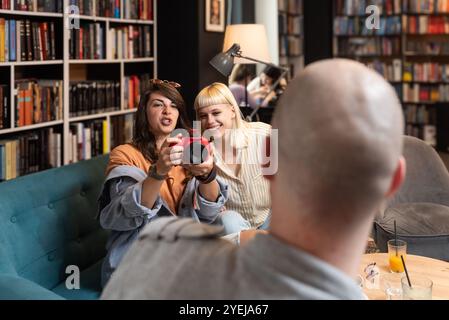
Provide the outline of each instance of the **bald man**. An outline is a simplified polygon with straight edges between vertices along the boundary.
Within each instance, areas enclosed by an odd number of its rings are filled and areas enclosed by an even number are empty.
[[[404,177],[405,164],[402,155],[402,137],[403,127],[401,107],[394,90],[382,77],[361,64],[347,60],[326,60],[309,65],[301,75],[291,82],[281,99],[274,115],[273,127],[279,129],[279,166],[276,174],[268,177],[271,185],[272,215],[270,234],[258,234],[245,245],[238,247],[217,237],[221,229],[199,224],[187,219],[164,218],[146,227],[115,273],[102,295],[103,299],[363,299],[363,294],[354,281],[376,211],[380,205],[398,189]]]

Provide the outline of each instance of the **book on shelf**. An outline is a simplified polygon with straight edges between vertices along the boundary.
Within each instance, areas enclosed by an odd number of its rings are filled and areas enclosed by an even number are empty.
[[[6,85],[0,85],[0,130],[5,129],[10,127],[10,119],[9,96],[9,87]]]
[[[111,48],[108,52],[108,59],[129,59],[151,57],[152,52],[151,43],[151,27],[148,25],[143,26],[133,25],[126,25],[128,26],[117,27],[113,27],[108,30],[108,37]]]
[[[15,118],[15,126],[19,127],[31,125],[45,122],[61,120],[63,119],[63,80],[46,80],[22,79],[15,82],[16,93]]]
[[[403,9],[405,13],[431,14],[449,13],[449,0],[403,0]]]
[[[341,36],[343,35],[348,36],[353,36],[358,35],[363,36],[376,35],[383,36],[400,35],[401,31],[401,16],[392,16],[390,17],[380,17],[379,24],[379,29],[368,29],[365,24],[366,18],[362,17],[336,17],[334,20],[334,34]]]
[[[0,141],[0,181],[10,180],[15,178],[21,176],[54,167],[58,167],[62,165],[62,134],[57,132],[52,128],[48,128],[20,135],[16,137]]]
[[[278,10],[279,10],[286,13],[298,15],[298,14],[302,14],[303,10],[303,0],[278,0]]]
[[[105,59],[105,52],[106,52],[104,36],[105,36],[105,28],[104,24],[100,23],[94,23],[86,22],[81,24],[79,29],[72,29],[71,32],[69,48],[70,54],[70,59]]]
[[[70,4],[78,7],[81,15],[115,18],[119,18],[145,20],[153,20],[153,0],[71,0]]]
[[[443,64],[430,62],[420,63],[415,63],[407,62],[404,64],[403,79],[404,82],[427,82],[431,83],[448,82],[449,84],[449,64]]]
[[[426,37],[422,39],[412,39],[408,38],[406,42],[406,47],[405,54],[408,55],[423,55],[423,56],[449,55],[449,41],[442,39],[430,39]]]
[[[70,116],[74,117],[113,111],[120,110],[120,81],[71,81],[69,91],[70,92],[69,103]]]
[[[428,16],[422,15],[420,16],[403,16],[402,21],[403,31],[409,34],[445,34],[449,33],[449,16]]]
[[[90,121],[73,123],[70,125],[69,142],[69,149],[68,159],[69,163],[75,163],[83,160],[87,160],[100,155],[108,153],[108,124],[107,120],[99,119]]]
[[[389,38],[382,37],[370,38],[360,38],[355,37],[351,38],[342,38],[338,40],[337,47],[337,55],[342,56],[397,56],[401,55],[401,40],[399,37]]]
[[[387,80],[393,82],[399,82],[401,81],[402,69],[402,61],[399,59],[394,59],[390,62],[383,62],[378,60],[370,61],[372,62],[367,62],[366,65],[370,68],[376,71],[380,74]]]
[[[110,142],[111,150],[116,147],[122,144],[128,143],[132,141],[134,125],[135,114],[127,114],[125,115],[115,116],[110,118]]]
[[[138,75],[125,76],[124,93],[124,104],[126,109],[133,109],[137,108],[139,103],[141,94],[147,90],[150,83],[151,75],[147,74],[136,76]]]
[[[449,101],[449,85],[442,84],[434,85],[425,85],[417,83],[411,84],[407,83],[403,83],[403,99],[404,103],[418,103],[427,102],[431,103],[440,102],[445,102]]]
[[[383,15],[397,15],[402,13],[401,4],[401,0],[336,0],[335,2],[337,15],[363,16],[367,15],[366,8],[371,5],[375,5],[380,9],[379,13]]]
[[[1,0],[0,3],[0,9],[5,10],[10,10],[11,8],[11,1],[9,0]]]
[[[303,44],[302,39],[297,37],[291,36],[281,36],[279,39],[279,51],[281,56],[298,56],[303,54],[303,50],[302,46]]]
[[[56,60],[55,45],[54,22],[32,22],[28,19],[22,20],[7,20],[0,17],[0,62],[29,61]]]
[[[57,13],[62,13],[63,4],[63,0],[14,0],[14,9],[21,11],[42,12]]]
[[[292,16],[288,15],[285,13],[281,13],[278,15],[279,29],[279,34],[284,35],[291,35],[302,36],[303,34],[303,16]]]

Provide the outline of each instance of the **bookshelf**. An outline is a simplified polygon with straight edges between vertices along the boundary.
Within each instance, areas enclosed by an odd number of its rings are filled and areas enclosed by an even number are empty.
[[[50,2],[42,0],[9,0],[0,2],[0,182],[31,173],[76,162],[109,152],[112,148],[129,140],[132,135],[133,119],[140,95],[148,79],[157,77],[157,0],[97,0],[93,1],[79,0],[58,0]],[[72,16],[63,9],[75,4],[79,6],[80,29],[71,29],[67,27]],[[55,6],[51,12],[42,12],[49,3]],[[21,36],[22,24],[16,21],[23,21],[23,36]],[[15,32],[9,26],[16,26]]]
[[[279,64],[282,66],[290,69],[290,78],[293,78],[304,66],[304,50],[303,46],[304,42],[303,15],[303,0],[278,0],[279,41]]]
[[[449,108],[449,0],[334,0],[334,26],[333,49],[334,56],[354,59],[363,63],[376,70],[388,80],[395,88],[402,102],[405,119],[405,134],[415,136],[440,149],[442,148],[437,138],[439,130],[445,130],[437,118],[441,108]],[[381,10],[380,30],[368,30],[365,25],[365,18],[369,16],[365,11],[366,7],[372,4],[379,6]]]

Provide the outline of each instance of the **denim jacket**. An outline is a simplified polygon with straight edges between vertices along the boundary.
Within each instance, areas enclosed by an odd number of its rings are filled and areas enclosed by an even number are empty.
[[[113,169],[106,178],[99,199],[99,212],[98,217],[103,228],[112,231],[106,246],[108,252],[103,262],[102,269],[102,285],[104,286],[128,249],[144,226],[158,217],[175,215],[162,198],[158,196],[152,209],[146,207],[141,204],[142,183],[148,177],[145,172],[137,167],[126,165],[122,165]],[[224,209],[224,205],[228,197],[228,186],[217,177],[220,191],[216,202],[209,201],[202,197],[198,190],[199,182],[193,177],[186,186],[178,208],[178,217],[192,217],[196,222],[213,223],[219,214]]]

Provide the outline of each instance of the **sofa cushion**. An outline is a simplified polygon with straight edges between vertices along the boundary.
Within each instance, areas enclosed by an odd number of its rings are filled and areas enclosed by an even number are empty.
[[[407,242],[407,252],[411,254],[415,254],[434,258],[449,261],[449,207],[442,205],[431,203],[402,203],[389,208],[385,211],[385,215],[376,221],[374,227],[374,237],[377,245],[381,252],[387,252],[387,241],[394,238],[394,220],[397,225],[398,238]]]
[[[72,300],[91,300],[98,299],[102,290],[101,285],[101,273],[102,259],[95,264],[84,270],[80,274],[80,290],[71,290],[67,289],[65,281],[62,282],[51,291],[67,299]]]
[[[41,172],[12,180],[0,184],[0,272],[23,277],[47,289],[53,288],[65,280],[66,276],[65,272],[67,265],[76,265],[82,270],[87,269],[104,257],[106,252],[105,247],[108,235],[106,231],[101,228],[95,217],[97,213],[97,201],[104,179],[104,172],[109,156],[102,156],[87,161]]]

